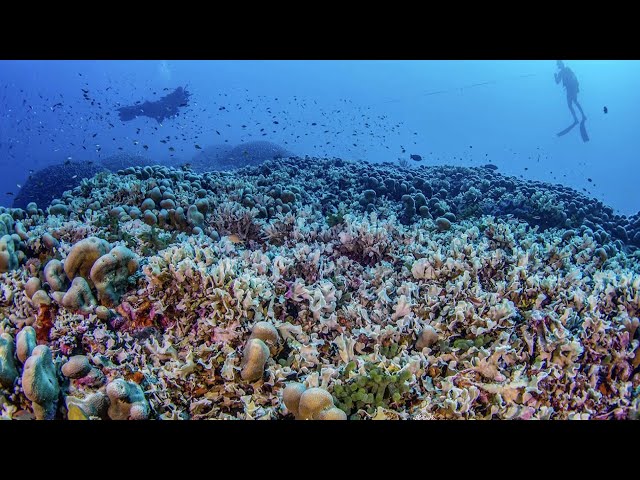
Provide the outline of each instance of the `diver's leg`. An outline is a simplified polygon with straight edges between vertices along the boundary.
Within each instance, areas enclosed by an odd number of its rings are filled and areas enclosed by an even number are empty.
[[[573,117],[575,123],[578,123],[578,120],[576,114],[574,110],[573,105],[574,98],[573,98],[569,95],[567,95],[567,104],[570,111]]]
[[[578,101],[576,96],[576,99],[575,97],[574,102],[578,108],[582,116],[583,121],[586,120],[586,117],[581,106]]]

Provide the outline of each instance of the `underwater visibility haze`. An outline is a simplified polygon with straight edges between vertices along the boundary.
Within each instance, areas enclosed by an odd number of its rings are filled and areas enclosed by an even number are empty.
[[[106,61],[0,61],[0,417],[8,419],[337,419],[637,419],[640,412],[640,221],[638,116],[640,61],[540,61]]]

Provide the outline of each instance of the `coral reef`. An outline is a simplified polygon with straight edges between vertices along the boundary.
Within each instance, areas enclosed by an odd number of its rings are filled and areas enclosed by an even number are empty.
[[[155,165],[135,166],[85,179],[54,203],[65,215],[46,214],[37,208],[0,210],[0,232],[15,256],[5,255],[12,267],[0,273],[1,358],[2,418],[25,418],[32,410],[37,418],[106,419],[279,419],[291,414],[298,419],[591,419],[640,417],[640,281],[639,218],[616,216],[609,208],[568,188],[512,179],[485,168],[435,167],[404,168],[305,157],[281,158],[238,170],[205,172]]]

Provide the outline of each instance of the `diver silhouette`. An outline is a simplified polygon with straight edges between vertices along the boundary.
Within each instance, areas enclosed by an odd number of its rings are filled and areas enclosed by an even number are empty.
[[[558,72],[554,73],[556,85],[561,82],[566,90],[567,98],[567,104],[574,120],[574,123],[556,135],[563,136],[573,129],[580,122],[580,131],[583,141],[586,142],[590,140],[586,131],[586,117],[582,108],[577,98],[579,91],[579,83],[576,76],[572,70],[564,65],[564,62],[558,60],[557,62]],[[579,122],[573,106],[574,104],[577,106],[582,116],[582,120]]]

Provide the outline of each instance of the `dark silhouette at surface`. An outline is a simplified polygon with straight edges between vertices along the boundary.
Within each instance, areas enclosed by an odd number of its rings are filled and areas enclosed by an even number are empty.
[[[584,142],[590,141],[586,129],[586,117],[582,108],[577,98],[579,91],[579,83],[573,71],[568,67],[566,67],[562,61],[558,60],[557,62],[558,72],[554,73],[556,85],[561,82],[566,90],[567,98],[567,104],[574,120],[574,123],[556,135],[561,136],[565,135],[580,123],[580,130],[581,136]],[[574,107],[574,103],[579,110],[582,116],[582,119],[579,123]]]
[[[146,101],[142,103],[134,105],[122,107],[118,109],[121,121],[129,121],[134,119],[139,116],[144,116],[155,119],[159,123],[163,122],[166,118],[171,118],[177,115],[180,107],[186,107],[188,104],[188,100],[191,95],[184,87],[178,87],[171,93],[163,97],[156,101]]]

